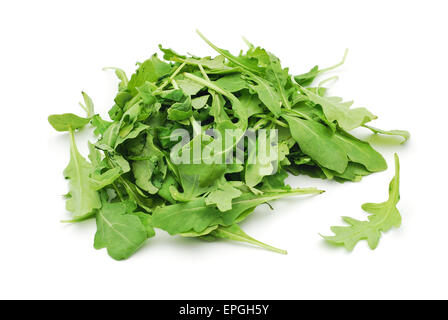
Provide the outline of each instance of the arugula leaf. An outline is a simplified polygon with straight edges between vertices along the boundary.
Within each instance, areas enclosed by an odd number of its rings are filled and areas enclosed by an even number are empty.
[[[84,109],[86,113],[88,118],[89,118],[93,117],[94,113],[94,105],[92,99],[84,92],[82,92],[82,95],[84,100],[84,104],[80,103],[80,106]]]
[[[309,72],[299,75],[295,76],[294,79],[298,85],[299,84],[301,86],[307,86],[311,84],[319,73],[319,69],[317,65],[316,64]]]
[[[345,132],[339,131],[334,134],[334,136],[340,148],[346,152],[349,159],[354,162],[364,165],[369,171],[374,172],[382,171],[387,169],[387,164],[381,154],[376,151],[366,142],[360,140],[356,138]]]
[[[254,208],[261,204],[288,196],[308,194],[320,194],[322,191],[312,188],[306,189],[295,189],[288,192],[275,192],[258,195],[247,193],[232,201],[232,209],[222,213],[219,210],[216,206],[207,206],[205,200],[201,198],[184,203],[170,205],[156,209],[153,214],[153,222],[155,227],[162,229],[173,235],[193,231],[198,232],[202,232],[208,227],[219,224],[224,226],[228,226],[232,224],[243,214],[249,210]]]
[[[297,142],[304,153],[312,157],[317,162],[324,167],[340,173],[344,172],[347,166],[348,162],[347,156],[345,151],[341,149],[337,139],[330,129],[317,122],[288,115],[281,116],[288,122],[293,137]]]
[[[130,214],[135,210],[135,204],[128,202],[108,203],[103,201],[103,205],[96,215],[97,231],[95,235],[94,245],[95,249],[107,248],[108,253],[113,259],[120,260],[126,259],[141,247],[148,237],[148,232],[138,216]]]
[[[130,92],[133,95],[137,94],[137,88],[144,84],[146,81],[153,82],[166,75],[171,71],[171,66],[168,64],[158,59],[156,54],[151,57],[151,58],[143,62],[139,67],[136,72],[129,81],[127,88]]]
[[[371,214],[368,218],[368,221],[361,221],[348,217],[343,217],[343,220],[351,226],[344,227],[330,227],[335,236],[322,236],[325,240],[333,244],[344,245],[347,250],[351,251],[360,240],[366,239],[370,248],[374,250],[377,246],[382,232],[386,232],[393,227],[399,228],[401,224],[401,216],[396,206],[400,198],[399,189],[399,172],[400,168],[398,155],[395,153],[395,175],[391,181],[389,187],[389,198],[386,202],[380,203],[366,203],[361,206],[363,210]]]
[[[241,74],[237,73],[233,74],[227,75],[220,78],[216,81],[214,83],[219,87],[231,93],[240,91],[249,87],[246,81],[242,78]]]
[[[270,83],[262,78],[255,75],[256,74],[252,74],[248,77],[256,83],[255,85],[249,85],[249,87],[257,93],[259,98],[270,111],[277,117],[281,114],[281,97]]]
[[[349,109],[354,102],[342,102],[342,99],[338,97],[327,97],[327,98],[320,96],[305,88],[301,88],[304,92],[311,101],[321,106],[328,121],[332,122],[336,121],[339,126],[343,129],[348,131],[363,125],[368,122],[377,118],[365,108],[361,108]]]
[[[95,209],[101,208],[101,202],[97,191],[89,176],[93,171],[93,165],[86,160],[85,160],[79,152],[76,146],[73,130],[70,130],[70,160],[69,164],[64,171],[65,178],[69,180],[69,197],[66,202],[66,209],[73,214],[73,217],[77,219],[88,216],[94,213]]]
[[[239,225],[235,224],[227,227],[220,226],[211,232],[210,235],[219,238],[249,243],[271,251],[283,254],[287,254],[287,251],[280,249],[276,248],[261,242],[249,236],[243,231]]]
[[[224,182],[220,182],[217,189],[212,191],[206,198],[205,201],[206,205],[216,205],[219,210],[223,212],[230,210],[232,207],[232,203],[233,199],[237,198],[242,195],[242,192],[238,189],[231,183],[226,181]]]
[[[78,129],[82,128],[89,123],[90,120],[87,118],[83,118],[71,113],[65,113],[67,114],[55,115],[51,115],[47,118],[49,122],[56,131],[63,132],[67,132]]]
[[[211,47],[220,54],[229,60],[234,65],[242,68],[252,72],[258,73],[260,70],[257,65],[255,61],[242,56],[238,57],[232,55],[229,51],[222,49],[219,48],[209,41],[203,34],[198,31],[200,30],[196,30],[200,37]]]
[[[113,67],[105,67],[107,68],[103,68],[103,70],[113,70],[120,81],[119,85],[118,87],[119,91],[125,90],[127,89],[129,80],[128,79],[126,74],[122,69]]]
[[[278,252],[287,253],[251,238],[237,225],[254,212],[257,206],[291,195],[316,194],[323,192],[312,188],[295,189],[285,183],[289,174],[304,174],[315,178],[332,179],[338,182],[359,181],[364,176],[386,169],[385,159],[369,144],[347,132],[362,125],[377,134],[400,135],[406,140],[409,132],[397,130],[386,131],[367,126],[367,122],[376,117],[364,108],[350,109],[352,103],[337,97],[327,97],[323,83],[334,77],[321,81],[317,87],[309,87],[316,77],[343,64],[347,53],[341,62],[329,68],[321,69],[316,66],[306,73],[293,78],[274,53],[245,41],[250,48],[235,55],[213,44],[198,31],[201,38],[219,54],[202,57],[180,54],[159,45],[163,59],[154,54],[142,63],[137,63],[137,69],[129,78],[122,69],[112,68],[119,81],[114,103],[109,112],[110,121],[95,113],[92,100],[84,91],[81,106],[87,114],[85,118],[70,114],[49,116],[49,123],[58,131],[71,133],[70,163],[64,172],[69,181],[69,192],[66,206],[73,214],[72,222],[79,222],[96,215],[98,229],[95,238],[95,248],[108,248],[109,255],[116,259],[125,259],[138,249],[146,239],[155,236],[155,227],[174,235],[204,239],[227,239],[245,242]],[[384,204],[362,206],[372,214],[366,223],[346,218],[353,225],[336,231],[347,234],[359,227],[366,233],[370,243],[376,244],[378,238],[372,230],[385,231],[397,217],[391,206],[397,203],[391,200]],[[89,144],[89,161],[82,157],[75,145],[74,132],[91,122],[97,141]],[[336,233],[333,240],[353,247],[361,233],[354,232],[346,244]],[[378,223],[384,217],[385,226]]]
[[[402,130],[391,130],[387,131],[373,127],[367,125],[363,125],[364,127],[369,129],[375,134],[380,134],[389,135],[400,136],[404,138],[405,139],[401,142],[402,144],[404,143],[410,138],[410,134],[408,131]]]

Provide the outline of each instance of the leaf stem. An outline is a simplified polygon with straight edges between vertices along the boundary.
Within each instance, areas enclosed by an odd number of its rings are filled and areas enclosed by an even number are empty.
[[[344,55],[341,61],[338,63],[330,67],[323,69],[319,71],[318,70],[318,74],[324,73],[328,71],[330,71],[344,64],[349,50],[347,48],[344,53]]]

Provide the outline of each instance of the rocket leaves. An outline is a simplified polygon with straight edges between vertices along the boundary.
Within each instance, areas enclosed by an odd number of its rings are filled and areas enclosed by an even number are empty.
[[[94,210],[100,208],[101,204],[98,192],[89,177],[92,172],[93,172],[94,168],[78,151],[75,141],[74,132],[70,128],[70,160],[69,164],[64,171],[65,178],[69,180],[69,189],[68,198],[66,202],[66,209],[73,214],[73,219],[79,219],[94,213]]]
[[[70,130],[74,130],[79,129],[83,127],[88,124],[90,120],[86,118],[83,118],[71,113],[65,113],[67,114],[56,115],[52,115],[48,117],[48,120],[55,130],[61,132],[69,132]]]
[[[69,113],[49,116],[48,121],[56,131],[68,133],[70,140],[70,161],[64,173],[69,185],[65,208],[72,214],[71,223],[95,217],[97,228],[93,243],[96,249],[106,248],[109,255],[116,260],[126,259],[136,252],[159,228],[173,235],[203,239],[222,239],[243,242],[279,253],[287,253],[257,240],[242,231],[240,224],[260,206],[288,196],[320,194],[324,192],[313,188],[294,188],[285,183],[289,175],[303,174],[318,178],[357,182],[367,175],[387,169],[386,161],[369,143],[354,136],[350,130],[361,127],[367,128],[377,134],[402,136],[407,141],[409,133],[402,130],[385,131],[365,124],[377,118],[365,108],[352,108],[352,104],[337,97],[328,97],[326,88],[309,86],[318,76],[341,65],[345,59],[330,68],[321,69],[316,66],[306,73],[293,76],[276,55],[247,41],[248,51],[235,54],[216,45],[198,32],[199,36],[216,52],[216,56],[201,57],[179,53],[159,46],[163,57],[154,54],[137,66],[135,71],[129,78],[121,68],[104,68],[114,72],[118,79],[118,88],[107,120],[95,112],[93,100],[82,91],[84,117]],[[389,200],[381,204],[365,204],[362,209],[371,214],[366,222],[343,218],[350,226],[333,228],[335,235],[324,239],[351,249],[361,239],[367,239],[371,247],[376,247],[380,234],[399,224],[401,218],[395,206],[398,201],[398,170],[392,183]],[[89,159],[82,157],[75,143],[75,132],[90,124],[97,141],[89,143]]]
[[[350,226],[340,227],[330,227],[335,236],[322,236],[325,240],[331,243],[339,245],[344,245],[347,250],[351,251],[359,241],[365,239],[371,249],[375,249],[377,246],[382,233],[387,231],[394,227],[398,228],[401,224],[401,216],[396,206],[400,198],[399,188],[400,172],[398,155],[395,153],[395,175],[391,181],[389,187],[389,196],[388,200],[382,203],[366,203],[361,206],[363,210],[370,214],[367,221],[361,221],[348,217],[343,217],[343,220]]]
[[[148,237],[152,235],[151,231],[148,232],[144,225],[138,216],[131,214],[136,208],[135,204],[129,201],[124,202],[110,203],[105,202],[100,210],[96,214],[97,231],[95,235],[94,246],[97,249],[106,248],[110,256],[117,260],[126,259],[131,255],[145,242]]]

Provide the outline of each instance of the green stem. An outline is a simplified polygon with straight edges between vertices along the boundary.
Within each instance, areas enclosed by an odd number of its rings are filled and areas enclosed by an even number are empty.
[[[251,70],[249,71],[257,72],[257,70],[255,70],[241,63],[235,56],[231,55],[228,51],[221,49],[217,47],[212,43],[198,30],[196,30],[196,31],[201,38],[211,47],[220,54],[226,58],[234,64],[246,70]]]
[[[189,73],[184,73],[184,76],[187,78],[205,86],[226,97],[230,99],[232,101],[238,100],[233,94],[224,90],[211,82],[199,77]]]
[[[330,67],[323,69],[319,71],[318,70],[318,74],[320,74],[334,69],[344,64],[348,53],[348,49],[346,49],[342,60],[338,63]]]

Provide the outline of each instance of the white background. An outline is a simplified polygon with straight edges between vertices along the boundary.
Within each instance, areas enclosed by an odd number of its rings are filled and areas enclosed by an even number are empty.
[[[1,171],[0,234],[0,298],[68,298],[231,299],[398,298],[448,298],[447,208],[446,137],[448,106],[446,93],[448,64],[446,1],[131,1],[2,1],[0,5]],[[162,231],[128,261],[117,262],[108,257],[105,250],[97,251],[93,248],[94,220],[74,225],[60,224],[60,220],[67,217],[61,195],[68,189],[61,174],[69,159],[68,137],[52,130],[46,119],[49,114],[69,112],[83,114],[78,104],[83,89],[93,98],[98,112],[105,114],[112,104],[117,83],[112,73],[102,71],[102,67],[117,66],[131,73],[137,61],[142,61],[156,51],[159,42],[184,54],[211,55],[215,53],[194,33],[197,27],[216,44],[235,52],[246,47],[241,36],[274,52],[295,74],[304,72],[316,64],[325,67],[339,61],[346,47],[351,48],[346,64],[332,75],[341,76],[330,92],[355,101],[356,106],[366,106],[380,118],[371,124],[386,129],[408,129],[413,135],[408,144],[400,145],[393,139],[376,139],[376,147],[386,156],[390,170],[367,177],[360,183],[341,184],[302,177],[290,179],[292,186],[315,186],[328,190],[324,195],[308,198],[293,198],[274,202],[275,212],[262,205],[243,226],[248,233],[261,240],[290,251],[284,256],[241,244],[228,242],[208,243],[169,236]],[[393,174],[393,154],[399,152],[402,167],[400,211],[403,217],[402,228],[392,230],[383,236],[377,249],[372,252],[363,241],[351,252],[327,246],[317,233],[329,234],[329,226],[341,224],[341,215],[366,219],[359,205],[365,202],[379,202],[387,199],[387,186]],[[76,138],[84,152],[89,130],[85,130]]]

